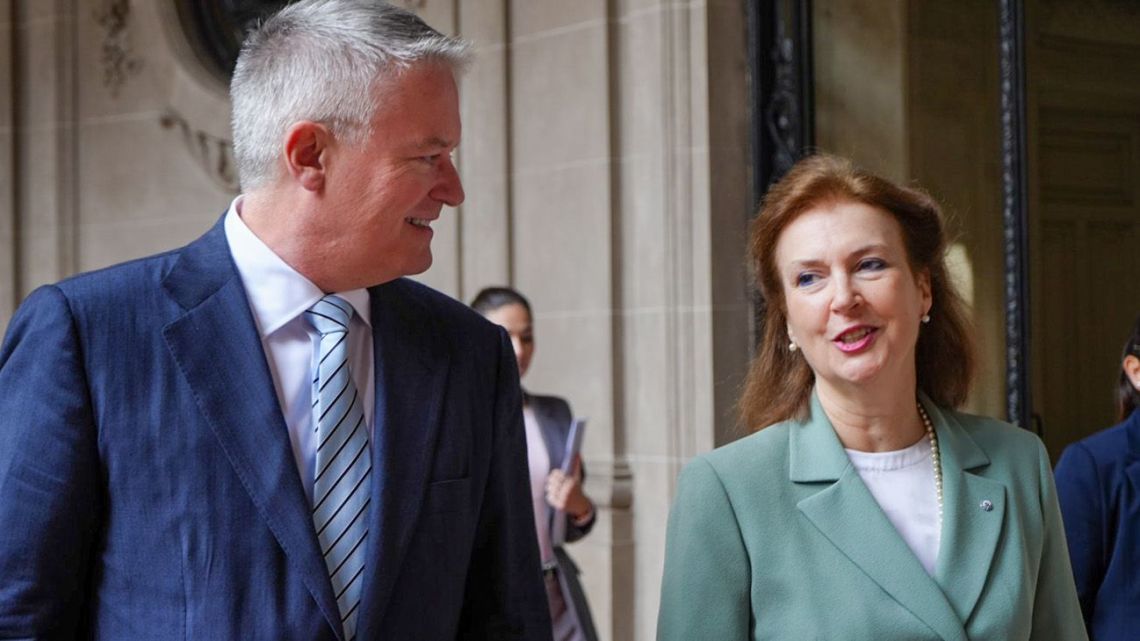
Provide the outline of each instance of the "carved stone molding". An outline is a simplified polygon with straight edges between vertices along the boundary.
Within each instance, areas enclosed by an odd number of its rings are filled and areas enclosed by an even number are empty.
[[[103,83],[113,96],[117,97],[121,89],[130,77],[138,74],[144,63],[133,54],[130,38],[131,5],[129,0],[111,0],[95,13],[95,19],[104,31],[103,38],[100,49],[100,57],[103,69]]]
[[[173,111],[168,111],[160,117],[160,125],[166,130],[175,130],[180,134],[185,147],[205,174],[217,185],[233,195],[239,193],[240,188],[232,153],[232,142],[195,128],[181,115]]]

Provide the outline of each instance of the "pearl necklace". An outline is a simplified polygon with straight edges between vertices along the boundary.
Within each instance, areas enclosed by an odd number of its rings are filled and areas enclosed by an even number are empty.
[[[943,516],[943,479],[938,442],[938,438],[930,418],[921,404],[917,403],[918,413],[925,428],[926,434],[931,446],[931,457],[936,494],[938,505],[939,524],[941,524]]]

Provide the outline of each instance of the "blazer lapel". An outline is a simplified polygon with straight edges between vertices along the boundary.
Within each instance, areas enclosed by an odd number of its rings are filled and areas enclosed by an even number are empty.
[[[961,621],[969,620],[986,582],[1003,527],[1007,504],[1005,486],[999,482],[977,475],[971,471],[990,465],[989,459],[951,415],[944,413],[923,395],[922,401],[935,427],[938,437],[943,479],[943,524],[939,558],[936,567],[935,577]]]
[[[221,221],[200,239],[186,248],[163,282],[166,291],[187,311],[162,329],[167,346],[193,393],[198,406],[262,517],[298,572],[339,638],[341,631],[340,618],[312,522],[308,502],[301,484],[286,427],[278,402],[261,343],[244,290],[231,257]]]
[[[901,605],[947,641],[967,641],[963,625],[940,590],[899,535],[849,462],[833,428],[813,393],[810,419],[792,429],[789,442],[791,481],[801,483],[834,482],[829,486],[798,503],[798,508],[828,540],[856,566]]]
[[[428,312],[404,290],[409,286],[401,279],[370,289],[374,343],[376,408],[374,414],[373,468],[367,562],[376,570],[366,572],[357,631],[358,639],[379,636],[380,626],[411,537],[417,525],[433,460],[432,454],[438,437],[449,368],[449,355],[441,345]]]

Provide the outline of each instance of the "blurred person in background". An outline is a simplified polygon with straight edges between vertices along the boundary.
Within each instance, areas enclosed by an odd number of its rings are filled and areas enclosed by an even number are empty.
[[[562,546],[552,536],[557,518],[565,519],[565,542],[578,540],[590,533],[596,518],[595,507],[582,489],[583,472],[579,456],[572,463],[572,474],[566,474],[561,470],[573,415],[567,402],[560,397],[531,394],[523,390],[523,412],[529,461],[531,494],[555,641],[597,641],[597,636],[586,599],[578,578],[579,570]],[[520,378],[526,375],[535,350],[533,316],[529,302],[521,293],[509,287],[489,287],[480,291],[471,303],[472,308],[507,331],[513,345]]]
[[[850,641],[1085,640],[1047,452],[1036,435],[1000,421],[957,412],[969,392],[975,360],[966,307],[950,281],[945,258],[947,240],[938,203],[919,190],[901,187],[834,156],[820,155],[802,160],[768,192],[751,232],[751,257],[765,301],[764,334],[740,400],[742,423],[756,433],[692,460],[682,471],[668,526],[658,632],[660,641],[831,639]]]
[[[1079,598],[1090,638],[1094,641],[1133,641],[1140,638],[1140,408],[1140,317],[1137,317],[1123,349],[1117,392],[1117,424],[1071,445],[1063,453],[1054,472]]]

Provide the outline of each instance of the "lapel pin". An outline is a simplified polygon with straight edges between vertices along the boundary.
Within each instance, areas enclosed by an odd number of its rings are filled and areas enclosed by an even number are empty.
[[[980,502],[980,507],[982,510],[987,512],[992,511],[993,507],[993,502],[987,499]]]

